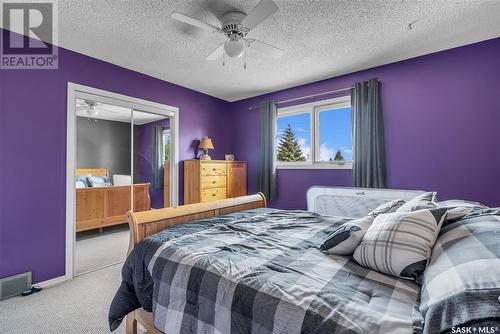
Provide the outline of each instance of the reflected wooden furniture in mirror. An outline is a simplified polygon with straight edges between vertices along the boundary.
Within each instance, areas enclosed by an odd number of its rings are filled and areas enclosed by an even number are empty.
[[[76,189],[76,230],[77,232],[105,227],[125,223],[127,222],[126,214],[131,208],[131,185],[123,185],[121,186],[91,187]],[[150,210],[149,183],[144,183],[140,184],[134,184],[134,211],[145,211]],[[108,176],[108,172],[106,168],[86,169],[76,169],[76,176],[89,174],[95,176]]]

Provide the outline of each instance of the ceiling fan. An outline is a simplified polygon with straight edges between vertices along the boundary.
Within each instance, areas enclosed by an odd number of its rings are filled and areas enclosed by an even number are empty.
[[[222,15],[220,28],[215,26],[191,17],[187,15],[175,12],[171,15],[173,19],[183,22],[214,33],[224,34],[228,39],[221,44],[206,57],[207,60],[212,61],[219,59],[222,55],[224,64],[224,56],[226,55],[231,58],[237,58],[242,56],[247,48],[251,48],[273,58],[278,58],[282,56],[284,50],[259,40],[247,37],[251,30],[263,22],[273,14],[278,11],[278,6],[271,0],[262,0],[248,15],[240,11],[229,11]],[[246,69],[246,60],[244,66]]]
[[[101,104],[93,101],[86,100],[82,102],[77,101],[77,105],[76,112],[85,111],[89,117],[94,117],[98,115],[100,108],[100,110],[112,113],[116,113],[116,111],[112,110],[106,108],[101,106]]]

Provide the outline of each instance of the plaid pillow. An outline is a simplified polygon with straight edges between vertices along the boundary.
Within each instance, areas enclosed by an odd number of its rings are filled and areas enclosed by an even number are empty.
[[[424,209],[432,209],[437,207],[437,192],[427,192],[412,199],[404,204],[395,211],[397,212],[409,212]]]
[[[354,251],[361,241],[364,235],[375,218],[371,216],[366,216],[368,217],[359,218],[345,223],[329,234],[327,238],[321,246],[320,250],[327,254],[342,255],[352,255]]]
[[[398,212],[387,214],[382,214],[376,217],[373,223],[368,229],[361,242],[354,252],[354,259],[361,265],[386,274],[419,281],[421,276],[425,269],[433,247],[445,217],[447,208],[433,209],[426,209],[410,212]]]
[[[406,203],[403,199],[396,199],[391,201],[390,201],[379,206],[369,213],[368,216],[371,216],[375,217],[381,214],[389,213],[394,212],[399,208]]]

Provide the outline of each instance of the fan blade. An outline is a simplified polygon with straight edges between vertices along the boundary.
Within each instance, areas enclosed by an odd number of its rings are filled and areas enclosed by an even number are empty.
[[[111,113],[119,113],[119,111],[112,110],[101,106],[98,106],[97,109],[103,110],[103,111]]]
[[[110,109],[105,107],[106,106],[102,106],[105,105],[101,103],[97,103],[95,107],[100,110],[102,110],[106,112],[113,113],[119,113],[119,111],[113,110]]]
[[[271,0],[263,0],[240,22],[243,26],[251,30],[252,29],[264,21],[273,14],[279,9],[277,5]]]
[[[222,56],[224,51],[224,47],[223,49],[224,43],[223,43],[220,45],[206,57],[206,60],[212,61],[216,60]]]
[[[82,111],[87,110],[87,106],[79,106],[76,108],[76,112],[78,112]]]
[[[219,28],[204,22],[186,15],[177,12],[173,12],[171,17],[176,20],[185,23],[192,25],[197,27],[214,33],[217,32],[221,32],[223,31]]]
[[[264,42],[257,40],[253,39],[251,40],[250,41],[250,48],[270,57],[275,58],[279,58],[283,55],[284,51],[284,50]]]

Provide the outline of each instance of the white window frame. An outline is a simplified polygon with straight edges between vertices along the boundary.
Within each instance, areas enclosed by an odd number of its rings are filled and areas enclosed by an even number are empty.
[[[278,108],[277,115],[277,119],[284,116],[289,116],[309,113],[311,121],[310,123],[311,143],[311,161],[299,162],[280,162],[276,160],[276,167],[279,169],[352,169],[352,160],[340,161],[333,161],[323,162],[319,161],[320,154],[319,131],[319,115],[322,111],[334,109],[339,109],[352,106],[350,96],[343,96],[341,97],[324,100],[288,107]],[[277,143],[275,139],[274,148],[276,158]]]
[[[162,139],[164,139],[166,135],[167,134],[169,138],[170,144],[170,146],[172,141],[171,138],[171,131],[169,127],[168,129],[164,129],[162,133]],[[166,161],[165,158],[166,158],[165,156],[164,149],[165,141],[163,141],[163,148],[162,152],[163,156],[163,160],[164,162]],[[169,148],[172,149],[172,147]]]

